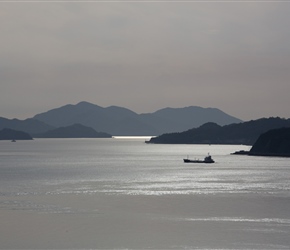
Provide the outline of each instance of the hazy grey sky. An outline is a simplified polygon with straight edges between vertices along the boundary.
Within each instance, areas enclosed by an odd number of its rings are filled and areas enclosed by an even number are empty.
[[[0,1],[0,117],[25,119],[39,113],[68,104],[75,104],[81,101],[87,101],[105,107],[113,105],[126,107],[138,113],[152,112],[165,107],[183,107],[187,106],[216,107],[227,113],[244,120],[256,119],[261,117],[278,116],[290,118],[290,2],[284,1],[129,1],[60,1],[56,0],[36,1]]]

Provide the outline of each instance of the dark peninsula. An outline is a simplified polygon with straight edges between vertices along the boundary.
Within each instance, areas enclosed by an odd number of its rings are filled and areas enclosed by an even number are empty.
[[[278,129],[274,129],[262,134],[254,144],[251,149],[250,151],[240,151],[233,153],[236,154],[248,155],[263,156],[271,156],[290,157],[290,128],[282,128]]]
[[[0,131],[0,140],[33,140],[33,139],[28,133],[21,131],[5,128]]]
[[[44,133],[40,134],[34,135],[35,138],[110,138],[113,136],[111,135],[106,133],[100,132],[95,131],[94,129],[80,124],[75,124],[70,126],[57,128],[57,129],[50,130]]]
[[[275,118],[264,118],[256,120],[234,124],[222,126],[218,125],[214,123],[207,123],[197,128],[195,128],[179,133],[170,133],[159,136],[151,139],[148,143],[171,144],[234,144],[253,145],[261,134],[273,129],[284,127],[290,127],[290,119]]]

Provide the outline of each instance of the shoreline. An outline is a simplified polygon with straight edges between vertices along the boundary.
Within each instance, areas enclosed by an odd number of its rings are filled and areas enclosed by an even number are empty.
[[[240,155],[257,156],[274,157],[290,157],[290,154],[273,153],[255,153],[255,152],[240,150],[242,151],[237,151],[233,153],[230,154],[233,155]]]

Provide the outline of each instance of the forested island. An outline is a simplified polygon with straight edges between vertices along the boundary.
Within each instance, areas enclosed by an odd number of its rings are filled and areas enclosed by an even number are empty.
[[[7,128],[5,128],[0,131],[0,140],[32,140],[34,139],[27,133],[22,131],[19,131]]]
[[[164,134],[160,136],[152,138],[148,143],[169,144],[234,144],[253,145],[261,134],[266,132],[270,130],[285,127],[290,127],[290,119],[283,119],[278,117],[274,118],[264,118],[240,123],[221,126],[215,123],[207,123],[197,128],[194,128],[183,132],[177,133],[172,133]]]
[[[100,132],[95,131],[94,129],[80,124],[75,124],[66,127],[62,127],[50,130],[44,133],[34,135],[35,138],[110,138],[113,136],[111,135],[106,133]]]
[[[31,140],[34,138],[112,138],[112,135],[108,134],[109,133],[99,132],[95,131],[93,128],[87,127],[80,124],[74,124],[74,125],[52,129],[44,133],[34,134],[30,135],[30,134],[23,131],[14,130],[14,129],[5,128],[0,131],[0,140]]]

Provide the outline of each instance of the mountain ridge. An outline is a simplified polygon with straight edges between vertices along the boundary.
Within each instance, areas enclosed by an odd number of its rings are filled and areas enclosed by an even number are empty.
[[[240,122],[242,120],[229,115],[218,109],[214,108],[203,108],[196,106],[190,106],[183,108],[166,108],[158,110],[152,113],[144,113],[138,114],[131,110],[123,107],[113,106],[103,107],[87,102],[83,101],[74,105],[70,104],[41,113],[34,116],[33,119],[41,121],[54,127],[68,126],[77,123],[93,128],[97,131],[105,132],[114,135],[148,135],[152,136],[170,132],[180,132],[190,128],[199,126],[206,122],[212,121],[222,125]]]

